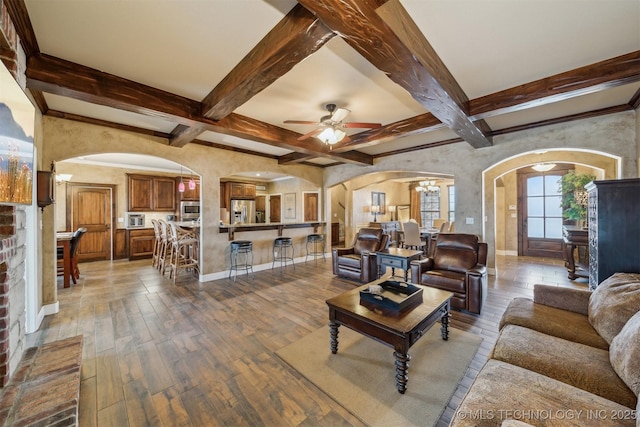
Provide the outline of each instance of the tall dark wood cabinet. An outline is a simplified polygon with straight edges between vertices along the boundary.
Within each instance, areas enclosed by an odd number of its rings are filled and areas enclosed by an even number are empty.
[[[594,289],[603,281],[616,272],[629,272],[640,273],[640,178],[619,180],[595,181],[585,186],[589,193],[588,204],[589,236],[589,281],[590,289]]]

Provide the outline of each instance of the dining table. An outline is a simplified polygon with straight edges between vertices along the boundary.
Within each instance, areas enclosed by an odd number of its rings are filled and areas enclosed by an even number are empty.
[[[56,237],[57,247],[61,247],[63,254],[63,284],[64,288],[70,288],[71,268],[71,259],[70,246],[73,235],[73,232],[56,232]]]

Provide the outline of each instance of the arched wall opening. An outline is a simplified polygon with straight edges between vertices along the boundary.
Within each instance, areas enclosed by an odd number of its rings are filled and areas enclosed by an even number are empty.
[[[483,234],[485,241],[489,244],[488,267],[495,274],[495,265],[496,255],[517,255],[517,246],[514,250],[513,241],[507,243],[508,236],[513,236],[512,227],[507,230],[509,220],[514,212],[508,209],[508,205],[517,198],[515,186],[504,183],[518,170],[529,167],[539,163],[551,162],[572,164],[576,165],[576,170],[580,167],[595,171],[598,179],[617,179],[622,177],[622,161],[621,157],[598,151],[582,149],[551,149],[525,152],[505,159],[489,167],[482,172],[483,204],[482,209],[484,218],[483,225]]]

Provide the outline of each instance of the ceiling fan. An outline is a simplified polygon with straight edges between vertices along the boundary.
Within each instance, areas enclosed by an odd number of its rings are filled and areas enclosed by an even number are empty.
[[[342,128],[378,128],[383,126],[379,123],[351,122],[343,123],[343,121],[350,112],[350,110],[336,106],[336,104],[327,104],[325,107],[330,114],[321,117],[319,121],[284,120],[284,123],[291,124],[302,124],[306,125],[311,124],[319,127],[299,137],[298,140],[303,140],[312,137],[316,137],[326,144],[332,145],[348,138]]]

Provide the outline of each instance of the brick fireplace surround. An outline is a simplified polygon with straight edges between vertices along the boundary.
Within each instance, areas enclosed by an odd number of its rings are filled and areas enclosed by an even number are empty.
[[[56,341],[37,347],[25,349],[25,305],[26,213],[24,207],[0,206],[0,427],[11,426],[77,426],[82,352],[82,336],[78,336]]]

